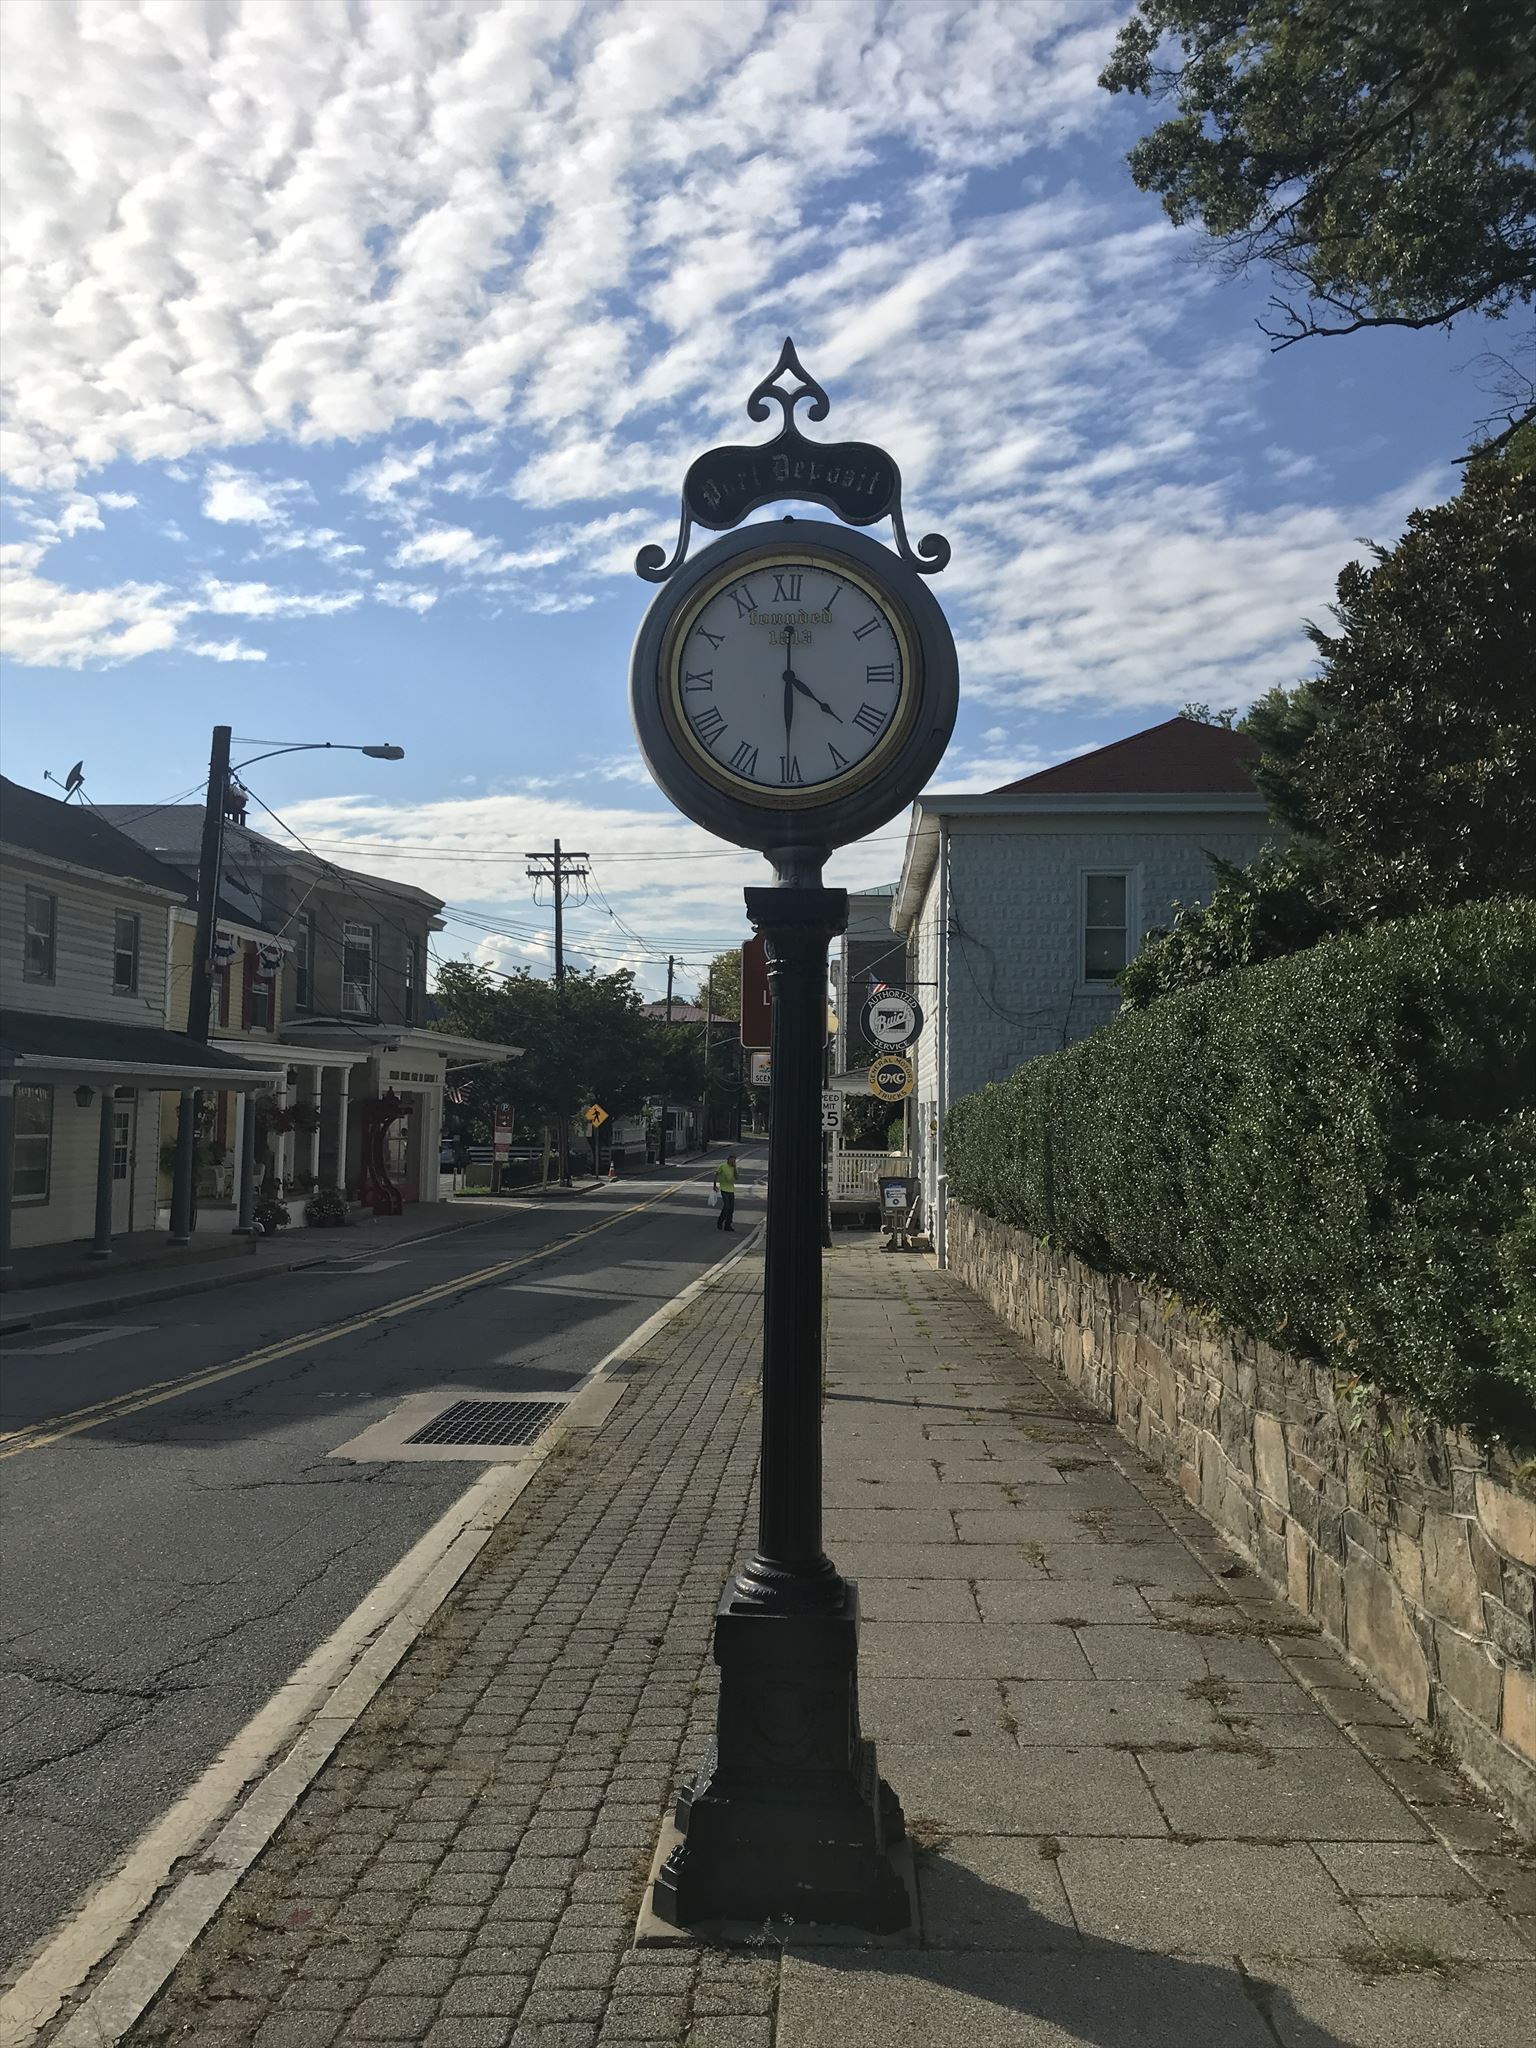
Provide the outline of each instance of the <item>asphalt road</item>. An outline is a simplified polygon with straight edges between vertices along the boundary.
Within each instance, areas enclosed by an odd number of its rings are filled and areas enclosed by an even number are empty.
[[[342,1463],[329,1456],[414,1393],[470,1388],[499,1393],[573,1388],[614,1346],[729,1248],[704,1205],[710,1167],[685,1166],[568,1199],[497,1209],[489,1220],[375,1253],[341,1238],[337,1264],[145,1307],[110,1319],[102,1338],[46,1327],[6,1341],[4,1361],[0,1444],[0,1895],[0,1980],[6,1980],[481,1471],[483,1463]],[[752,1228],[760,1212],[761,1154],[744,1149],[738,1231]],[[97,1402],[109,1406],[88,1428],[72,1429],[71,1418]],[[265,1346],[277,1357],[223,1372]]]

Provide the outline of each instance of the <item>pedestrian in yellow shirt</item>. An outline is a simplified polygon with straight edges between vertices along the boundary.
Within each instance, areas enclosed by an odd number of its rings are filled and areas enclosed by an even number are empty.
[[[717,1229],[734,1234],[734,1216],[736,1181],[736,1155],[730,1154],[716,1171],[714,1178],[714,1186],[722,1199],[717,1219]]]

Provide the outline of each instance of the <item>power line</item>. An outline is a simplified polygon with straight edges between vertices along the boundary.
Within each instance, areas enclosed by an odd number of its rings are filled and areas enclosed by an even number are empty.
[[[357,837],[336,840],[318,839],[311,843],[336,849],[363,848],[410,853],[429,854],[439,860],[480,862],[513,861],[527,856],[491,851],[481,852],[465,849],[446,849],[434,843]],[[752,858],[751,850],[744,848],[721,848],[682,852],[667,850],[631,852],[604,852],[605,864],[635,862],[689,861]],[[905,843],[908,835],[900,834],[872,835],[852,843],[858,846]]]

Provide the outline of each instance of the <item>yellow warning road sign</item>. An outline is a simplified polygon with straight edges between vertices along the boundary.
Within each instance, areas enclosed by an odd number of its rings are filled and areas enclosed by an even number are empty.
[[[586,1107],[581,1113],[583,1118],[594,1131],[609,1119],[609,1113],[600,1105],[595,1103]]]

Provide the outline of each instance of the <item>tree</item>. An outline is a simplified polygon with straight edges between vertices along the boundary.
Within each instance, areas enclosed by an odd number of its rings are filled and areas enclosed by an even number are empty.
[[[693,1000],[701,1007],[705,1004],[707,995],[715,1018],[735,1020],[740,1017],[741,959],[739,948],[722,952],[714,957],[705,978],[701,980]]]
[[[1505,461],[1482,459],[1469,464],[1461,493],[1443,506],[1414,512],[1393,549],[1373,549],[1374,565],[1349,564],[1337,580],[1336,633],[1308,628],[1321,660],[1288,719],[1266,704],[1259,717],[1263,752],[1255,776],[1279,818],[1333,856],[1336,889],[1352,910],[1368,921],[1477,898],[1536,892],[1536,476]]]
[[[643,1012],[632,974],[627,969],[608,975],[568,972],[562,990],[523,969],[505,976],[472,962],[452,962],[441,968],[435,993],[441,1027],[466,1035],[524,1046],[524,1056],[465,1076],[467,1099],[459,1118],[462,1130],[481,1139],[489,1136],[493,1109],[498,1100],[514,1103],[518,1127],[528,1134],[572,1116],[583,1101],[598,1101],[614,1116],[637,1111],[646,1095],[660,1092],[666,1056]]]
[[[1467,900],[1536,894],[1536,471],[1521,467],[1513,443],[1505,456],[1474,458],[1455,500],[1411,515],[1399,543],[1345,569],[1338,581],[1337,632],[1308,628],[1319,655],[1318,671],[1292,691],[1270,691],[1241,723],[1261,744],[1254,776],[1294,843],[1241,869],[1217,861],[1217,886],[1208,904],[1179,910],[1170,930],[1153,932],[1120,981],[1133,1006],[1221,971],[1301,949],[1330,934]]]
[[[1236,268],[1265,261],[1283,280],[1271,337],[1280,348],[1308,336],[1383,326],[1442,328],[1467,311],[1497,317],[1536,293],[1536,19],[1527,0],[1351,0],[1139,0],[1099,81],[1106,89],[1172,103],[1175,113],[1135,144],[1127,160],[1138,187],[1159,193],[1173,222],[1198,221]],[[1159,62],[1168,38],[1182,51],[1182,62]]]

